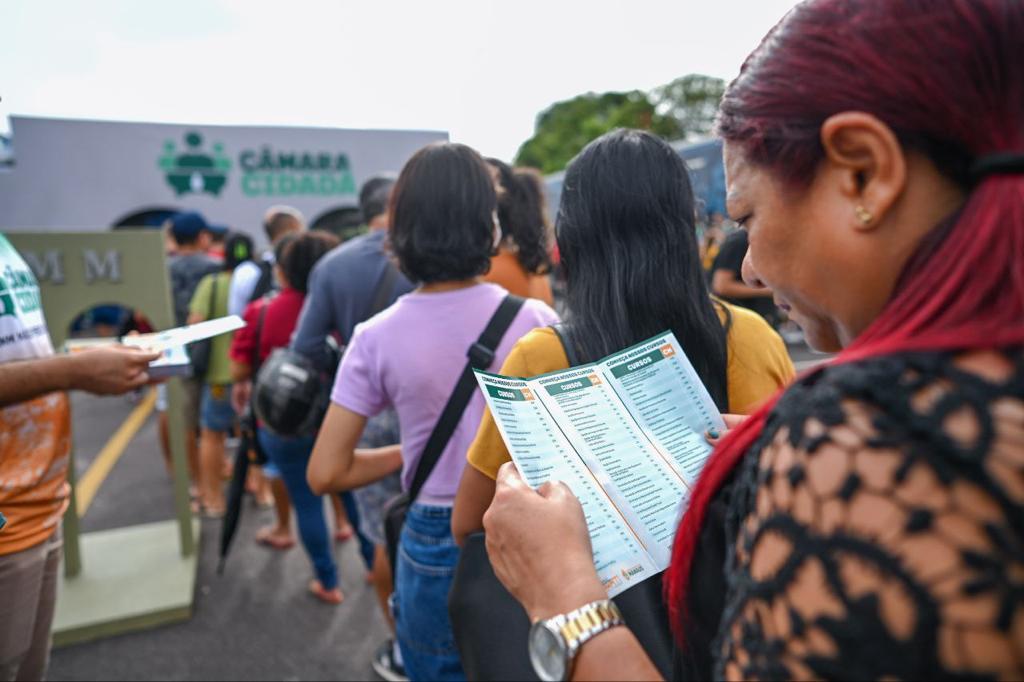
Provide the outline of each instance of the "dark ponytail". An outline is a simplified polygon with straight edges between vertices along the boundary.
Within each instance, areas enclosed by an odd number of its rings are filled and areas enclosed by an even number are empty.
[[[486,161],[498,171],[502,191],[499,197],[498,213],[503,239],[515,249],[517,260],[527,273],[538,275],[547,273],[551,270],[550,249],[551,230],[547,217],[543,183],[537,171],[527,168],[513,168],[499,160],[491,158]]]

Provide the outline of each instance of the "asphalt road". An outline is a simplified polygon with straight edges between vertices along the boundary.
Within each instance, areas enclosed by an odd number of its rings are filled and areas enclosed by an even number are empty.
[[[365,571],[353,540],[336,549],[346,601],[338,607],[323,605],[305,592],[313,573],[301,547],[280,554],[255,545],[255,530],[272,520],[272,513],[247,502],[241,526],[224,577],[215,574],[220,528],[220,521],[203,521],[200,555],[193,617],[189,622],[53,651],[50,680],[128,680],[151,679],[194,680],[297,680],[376,679],[369,662],[378,644],[387,637],[387,629],[371,588],[364,581]],[[172,490],[158,450],[155,414],[136,435],[94,500],[82,523],[85,532],[173,518]],[[73,397],[76,469],[81,474],[134,406],[124,398],[99,398],[78,394]]]
[[[376,679],[369,662],[375,650],[388,634],[371,588],[364,581],[364,570],[354,541],[336,548],[346,601],[336,608],[320,604],[305,592],[312,570],[300,546],[282,554],[259,547],[252,540],[258,528],[270,521],[273,515],[248,501],[225,576],[215,575],[220,521],[203,521],[199,566],[193,618],[185,623],[54,651],[50,680],[126,680],[149,679],[198,680],[291,680]],[[84,532],[170,519],[174,514],[171,486],[158,451],[155,412],[133,439],[94,500],[82,523]],[[80,476],[134,407],[126,397],[100,398],[77,394],[73,397],[76,468]],[[800,346],[790,350],[797,368],[806,368],[823,359]]]

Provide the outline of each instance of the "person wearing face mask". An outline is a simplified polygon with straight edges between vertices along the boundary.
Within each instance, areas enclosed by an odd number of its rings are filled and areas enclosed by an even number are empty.
[[[1024,666],[1024,240],[1024,6],[1016,0],[933,2],[929,0],[811,0],[794,8],[765,38],[724,93],[717,128],[724,141],[729,213],[750,235],[743,276],[751,286],[768,286],[813,347],[840,354],[808,374],[728,434],[708,461],[682,516],[666,581],[678,648],[677,679],[870,679],[1023,678]],[[494,570],[536,622],[532,654],[545,679],[656,679],[659,674],[611,607],[594,569],[582,509],[566,487],[552,484],[532,491],[509,463],[499,474],[495,498],[484,520]]]
[[[557,315],[542,301],[518,299],[518,313],[505,289],[482,281],[501,235],[495,220],[497,197],[487,166],[478,153],[461,144],[435,144],[418,151],[403,168],[391,198],[390,246],[403,273],[419,286],[390,307],[357,327],[338,371],[330,407],[319,433],[308,471],[310,485],[317,493],[358,488],[401,468],[403,489],[413,498],[400,539],[393,600],[397,636],[406,671],[412,680],[448,680],[464,678],[447,613],[447,598],[459,552],[451,533],[451,509],[469,448],[485,405],[467,365],[470,358],[479,369],[498,370],[516,340],[533,328],[557,322]],[[401,445],[364,451],[356,448],[367,420],[391,405],[398,415]],[[441,449],[438,425],[468,374],[470,392],[452,420],[454,425]],[[420,460],[430,447],[441,454],[418,490]],[[501,314],[506,314],[505,329],[488,338]]]

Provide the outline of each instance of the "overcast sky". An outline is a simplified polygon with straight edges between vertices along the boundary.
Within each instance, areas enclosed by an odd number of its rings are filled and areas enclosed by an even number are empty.
[[[258,124],[443,130],[486,154],[509,159],[532,132],[535,115],[552,103],[588,91],[647,89],[691,72],[731,78],[766,31],[794,4],[792,0],[677,0],[673,1],[565,0],[322,1],[178,0],[174,2],[3,0],[0,4],[0,129],[7,132],[10,114],[213,124]]]

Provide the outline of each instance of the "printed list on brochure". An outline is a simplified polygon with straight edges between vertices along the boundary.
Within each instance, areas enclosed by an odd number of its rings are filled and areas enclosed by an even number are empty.
[[[564,481],[579,499],[587,519],[596,569],[611,597],[666,568],[679,515],[711,449],[702,435],[710,427],[725,428],[719,412],[673,334],[665,333],[597,362],[527,380],[477,372],[478,381],[514,462],[528,483],[535,488],[547,481]]]

